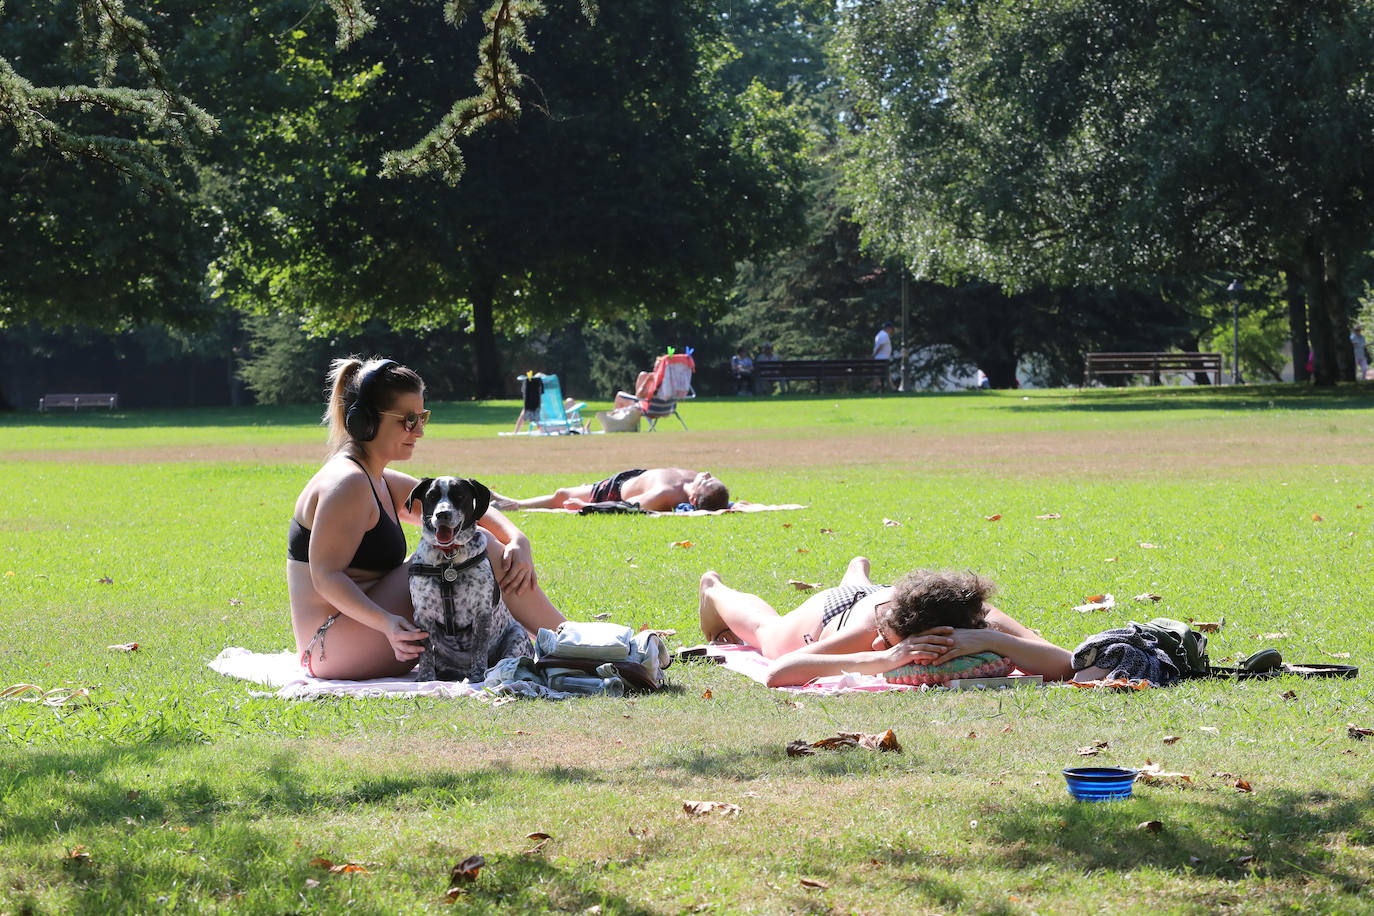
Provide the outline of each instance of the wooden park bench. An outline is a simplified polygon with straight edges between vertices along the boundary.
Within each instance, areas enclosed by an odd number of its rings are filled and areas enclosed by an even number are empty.
[[[1084,385],[1088,386],[1101,377],[1111,375],[1125,376],[1148,374],[1152,385],[1162,385],[1161,376],[1165,373],[1214,373],[1212,384],[1220,384],[1223,363],[1221,354],[1213,352],[1096,352],[1085,355]]]
[[[39,398],[38,410],[44,411],[49,408],[68,407],[78,410],[82,407],[103,407],[111,409],[117,407],[118,395],[114,393],[51,393]]]
[[[827,382],[854,381],[879,381],[881,390],[886,391],[890,361],[864,358],[860,359],[825,359],[756,361],[754,365],[755,380],[760,383],[781,382],[816,382],[818,394]]]

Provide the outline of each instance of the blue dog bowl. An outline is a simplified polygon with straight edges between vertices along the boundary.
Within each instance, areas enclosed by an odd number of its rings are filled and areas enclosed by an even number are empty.
[[[1062,770],[1069,792],[1076,800],[1093,802],[1125,799],[1131,797],[1133,785],[1137,773],[1135,769],[1111,767],[1075,767]]]

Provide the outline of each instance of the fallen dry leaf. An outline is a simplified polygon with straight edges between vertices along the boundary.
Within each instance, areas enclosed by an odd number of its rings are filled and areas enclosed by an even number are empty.
[[[1253,788],[1249,782],[1241,778],[1237,778],[1233,785],[1236,789],[1243,793],[1253,793]]]
[[[140,648],[140,644],[137,642],[128,642],[130,643],[111,645],[107,646],[107,649],[111,650],[127,652],[135,652]]]
[[[452,869],[449,880],[449,886],[445,894],[447,902],[453,902],[466,891],[466,886],[476,881],[481,870],[487,864],[484,856],[480,854],[474,854],[457,863]]]
[[[883,518],[882,524],[887,527],[902,527],[902,523],[892,519],[888,518]]]
[[[1224,627],[1225,621],[1224,615],[1217,622],[1190,622],[1190,625],[1199,632],[1204,633],[1217,633]]]
[[[1137,829],[1157,834],[1161,832],[1163,828],[1163,823],[1158,820],[1151,820],[1140,823],[1137,827]]]
[[[1356,740],[1362,740],[1366,737],[1370,736],[1374,736],[1374,729],[1358,726],[1348,723],[1347,726],[1347,732],[1349,737]]]
[[[1181,736],[1175,735],[1170,735],[1163,737],[1162,742],[1166,745],[1171,745],[1179,741]]]
[[[803,876],[799,878],[799,883],[804,887],[824,890],[829,888],[828,884],[819,880]]]
[[[1002,517],[1000,513],[991,515],[985,516],[985,520],[991,522],[1000,520]]]
[[[1002,733],[1011,733],[1013,730],[1012,726],[1009,724],[1002,729]]]
[[[1291,634],[1287,632],[1279,631],[1281,632],[1276,632],[1261,634],[1256,634],[1254,638],[1265,640],[1274,640],[1290,638]]]
[[[230,606],[242,606],[244,602],[239,598],[231,598],[227,600]]]
[[[833,534],[833,530],[829,528],[823,528],[818,529],[820,534]]]
[[[821,587],[821,583],[811,583],[800,580],[793,579],[789,579],[787,583],[797,590],[802,591],[815,589]]]
[[[809,548],[799,547],[795,549],[797,553],[810,553]]]
[[[792,527],[792,523],[783,523],[782,526],[785,529],[789,529]]]
[[[725,816],[738,816],[741,811],[740,806],[730,803],[702,800],[683,800],[683,810],[690,816],[703,816],[715,813],[719,813]]]
[[[1035,520],[1050,520],[1063,518],[1059,513],[1049,513],[1035,516]]]
[[[608,612],[601,612],[593,615],[593,620],[603,620],[608,619],[613,615]]]
[[[100,584],[104,584],[106,585],[113,584],[113,579],[107,575],[103,575],[95,580]]]
[[[1144,549],[1158,549],[1158,545],[1146,542],[1139,542],[1139,546]]]
[[[531,855],[541,850],[551,841],[552,837],[548,834],[541,832],[534,832],[526,835],[526,839],[535,841],[532,846],[527,847],[520,852],[525,855]]]
[[[324,857],[315,857],[310,862],[310,866],[321,868],[335,874],[350,873],[370,874],[371,872],[363,865],[356,863],[335,863]]]
[[[690,540],[673,541],[670,546],[681,548],[690,548],[694,546],[694,543]]]
[[[1284,692],[1280,695],[1282,699],[1291,700],[1296,700],[1298,696],[1295,691],[1291,689]]]
[[[883,752],[902,753],[902,747],[893,730],[888,728],[884,733],[876,734],[841,732],[810,743],[800,739],[789,744],[787,750],[789,756],[809,756],[817,749],[831,749],[858,748]]]
[[[1162,600],[1161,596],[1157,594],[1147,592],[1133,596],[1132,600],[1139,602],[1158,602]]]
[[[1115,605],[1115,599],[1113,595],[1109,594],[1103,595],[1095,595],[1084,599],[1084,603],[1073,607],[1073,610],[1082,613],[1113,609]]]
[[[69,853],[67,858],[82,861],[89,861],[91,855],[89,849],[84,845],[76,845]]]
[[[1114,563],[1118,562],[1118,557],[1108,557],[1110,558],[1105,558],[1104,562],[1110,563]]]
[[[1189,787],[1193,785],[1191,776],[1181,772],[1164,771],[1160,765],[1154,763],[1147,758],[1146,764],[1142,767],[1137,768],[1136,781],[1151,785],[1162,785],[1171,783]]]
[[[703,691],[702,698],[708,700],[712,699],[712,692],[709,687]]]
[[[1232,858],[1229,862],[1230,864],[1239,865],[1247,865],[1252,863],[1256,860],[1256,856],[1252,854],[1247,854]]]
[[[1081,756],[1097,756],[1101,751],[1109,746],[1108,742],[1103,740],[1095,740],[1089,745],[1077,748],[1077,753]]]
[[[1311,518],[1313,522],[1320,522],[1324,521],[1321,515],[1317,514],[1318,513],[1313,513]]]
[[[320,887],[320,881],[313,878],[307,878],[304,883],[305,889],[312,889]]]
[[[978,737],[976,731],[971,730],[966,737],[969,739],[975,739]]]
[[[1328,657],[1338,659],[1347,659],[1351,658],[1351,653],[1347,652],[1325,652],[1324,654]]]

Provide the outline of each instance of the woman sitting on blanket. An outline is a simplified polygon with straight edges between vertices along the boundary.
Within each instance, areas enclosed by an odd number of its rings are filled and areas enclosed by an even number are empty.
[[[409,564],[403,523],[420,524],[420,505],[408,511],[404,501],[419,481],[387,466],[411,457],[431,412],[424,408],[424,385],[417,373],[390,360],[335,359],[329,374],[330,395],[324,420],[329,429],[328,458],[307,484],[296,501],[289,532],[287,575],[293,630],[303,666],[312,675],[325,678],[362,679],[402,675],[415,666],[428,634],[415,628],[408,582]],[[488,553],[508,608],[525,629],[555,628],[565,619],[538,586],[527,537],[498,511],[489,510],[478,524],[489,533]]]
[[[729,588],[713,570],[701,577],[699,613],[702,631],[711,642],[741,642],[755,648],[772,661],[766,682],[771,686],[803,685],[818,677],[844,673],[881,674],[909,664],[936,665],[967,655],[991,651],[1009,659],[1023,672],[1060,680],[1073,675],[1070,652],[1054,645],[985,601],[995,586],[977,574],[916,570],[891,587],[872,584],[868,559],[855,556],[839,586],[816,593],[784,617],[758,596]]]

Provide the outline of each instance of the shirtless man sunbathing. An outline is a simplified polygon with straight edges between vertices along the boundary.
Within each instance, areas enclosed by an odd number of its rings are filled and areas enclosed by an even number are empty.
[[[710,510],[728,508],[729,494],[725,485],[709,473],[677,468],[628,469],[596,483],[560,489],[549,495],[522,499],[513,499],[493,494],[492,504],[499,509],[563,508],[577,510],[590,503],[623,501],[638,504],[644,511],[673,511],[680,503],[687,503],[696,509]]]

